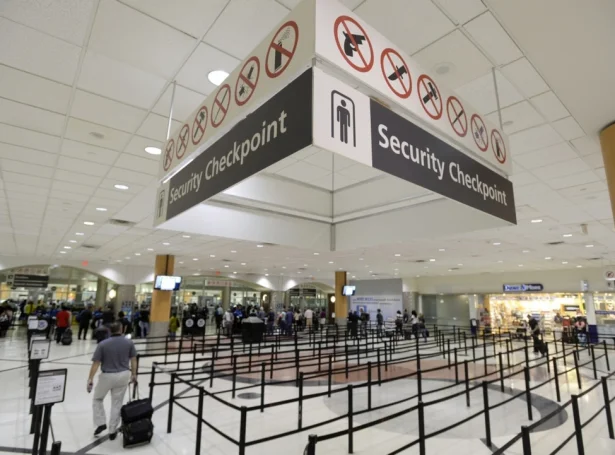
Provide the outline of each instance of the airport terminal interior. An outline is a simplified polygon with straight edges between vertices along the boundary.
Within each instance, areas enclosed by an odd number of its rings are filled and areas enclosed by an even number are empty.
[[[552,455],[615,454],[615,334],[615,1],[603,0],[0,0],[0,454],[345,455]]]

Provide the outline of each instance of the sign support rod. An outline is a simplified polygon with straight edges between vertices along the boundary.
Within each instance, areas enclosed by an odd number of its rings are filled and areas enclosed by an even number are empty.
[[[504,131],[503,126],[500,101],[496,73],[495,67],[492,67],[492,72],[494,84],[494,88],[496,97],[497,113],[498,111],[499,126],[502,131]]]
[[[170,110],[169,115],[167,132],[166,139],[168,141],[170,137],[171,131],[172,122],[173,114],[174,100],[176,88],[176,82],[174,79],[172,89],[172,94],[170,106]],[[497,89],[496,91],[496,96],[497,94]]]

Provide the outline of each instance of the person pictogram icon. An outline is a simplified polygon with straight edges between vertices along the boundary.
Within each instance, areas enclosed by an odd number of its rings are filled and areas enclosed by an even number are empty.
[[[352,126],[350,117],[350,113],[346,106],[346,100],[341,100],[340,104],[337,108],[337,121],[340,127],[340,141],[348,144],[348,128]]]

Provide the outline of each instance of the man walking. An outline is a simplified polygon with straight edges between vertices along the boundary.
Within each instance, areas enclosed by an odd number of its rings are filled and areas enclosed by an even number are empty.
[[[99,368],[103,371],[99,376],[98,382],[94,391],[93,403],[94,423],[96,429],[93,435],[97,436],[107,429],[105,411],[103,402],[107,394],[111,392],[111,409],[109,423],[109,436],[111,440],[115,440],[120,422],[120,413],[126,391],[130,381],[136,386],[137,380],[137,371],[136,350],[133,342],[122,335],[122,326],[120,322],[115,322],[110,325],[111,337],[99,343],[92,359],[93,363],[90,372],[87,385],[88,394],[93,390],[94,378]]]
[[[57,313],[56,318],[56,342],[58,345],[61,341],[62,337],[66,331],[70,327],[71,319],[71,314],[63,304],[61,311]]]
[[[86,340],[87,338],[87,334],[92,317],[92,313],[89,306],[82,310],[78,317],[79,324],[78,339],[81,340],[83,335],[83,339]]]

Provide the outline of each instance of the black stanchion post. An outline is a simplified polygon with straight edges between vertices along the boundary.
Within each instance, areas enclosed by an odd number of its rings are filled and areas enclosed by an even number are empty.
[[[610,371],[610,364],[608,355],[608,351],[607,347],[606,340],[603,340],[603,344],[605,356],[607,371]]]
[[[530,371],[529,367],[524,368],[525,389],[527,408],[528,414],[528,418],[531,422],[533,420],[532,403],[531,397],[530,376]]]
[[[490,449],[492,445],[491,438],[491,432],[490,421],[489,406],[488,385],[486,381],[483,381],[482,384],[483,393],[484,409],[486,444]]]
[[[447,341],[447,349],[448,365],[449,370],[451,367],[451,350],[450,345],[451,341],[449,338]]]
[[[592,366],[593,370],[594,378],[596,381],[598,379],[597,374],[596,360],[595,353],[594,345],[591,345],[591,349],[590,350],[591,354]]]
[[[348,356],[349,357],[348,349],[348,345],[345,345],[345,376],[347,380],[349,376]]]
[[[264,412],[265,394],[266,369],[266,363],[262,361],[261,368],[261,392],[260,403],[261,407],[260,412],[262,413]]]
[[[329,353],[328,366],[328,398],[332,397],[331,396],[332,375],[332,367],[333,355]]]
[[[526,367],[529,367],[529,353],[527,343],[526,344],[524,348],[524,352],[525,360]]]
[[[576,356],[577,355],[573,355],[574,364],[575,368],[575,372],[577,377],[577,381],[579,390],[582,389],[582,383],[581,376],[579,371],[578,360]]]
[[[167,433],[171,433],[172,429],[173,408],[174,400],[174,395],[175,383],[177,374],[172,372],[171,376],[170,391],[168,405],[168,410],[167,429]]]
[[[563,339],[563,336],[562,339],[562,346],[563,360],[565,368],[567,366],[566,349]]]
[[[44,406],[44,414],[42,424],[39,452],[40,455],[45,455],[47,451],[47,444],[49,432],[51,416],[52,406],[54,406],[50,404]]]
[[[248,372],[249,373],[251,373],[252,363],[252,349],[253,345],[252,342],[250,342],[249,347]]]
[[[454,364],[455,370],[455,380],[456,384],[459,384],[459,378],[458,363],[458,359],[457,348],[454,348],[454,360],[455,366]]]
[[[388,362],[387,347],[387,343],[385,340],[384,345],[384,352],[385,368],[385,372],[388,371]]]
[[[298,349],[295,349],[295,374],[297,385],[298,388],[299,384],[299,371],[300,367],[299,362],[299,353]]]
[[[485,342],[483,345],[483,358],[484,370],[484,374],[486,377],[488,373],[487,360],[487,346]]]
[[[422,397],[423,393],[422,388],[422,374],[421,370],[417,370],[416,372],[417,378],[417,391],[418,401],[422,401]]]
[[[348,453],[353,455],[353,388],[352,384],[349,384],[347,389],[348,391],[348,449]]]
[[[272,345],[271,348],[270,368],[270,379],[273,379],[273,373],[274,355],[274,351],[275,345]]]
[[[168,335],[165,339],[165,348],[164,359],[164,363],[166,364],[168,360],[168,348],[169,338]]]
[[[465,385],[466,399],[466,403],[467,407],[470,407],[470,400],[469,379],[469,375],[468,360],[464,360],[464,377]]]
[[[610,404],[610,398],[608,388],[607,377],[602,377],[601,379],[603,394],[605,405],[605,410],[608,430],[610,439],[615,439],[615,435],[613,426],[613,422]]]
[[[302,429],[302,425],[303,403],[303,390],[304,378],[304,374],[302,371],[299,376],[299,385],[298,406],[298,429],[300,430]]]
[[[503,363],[503,359],[502,354],[500,351],[498,354],[499,361],[500,379],[501,392],[504,393],[504,378]]]
[[[33,448],[33,453],[34,455],[38,454],[38,450],[40,437],[41,433],[41,425],[43,412],[43,408],[40,406],[36,406],[33,411],[31,431],[34,435]]]
[[[550,363],[549,348],[549,344],[547,341],[545,344],[545,351],[547,367],[547,372],[550,373],[551,373]]]
[[[210,374],[209,372],[210,379],[210,383],[209,387],[212,388],[215,374],[215,361],[217,356],[216,355],[216,348],[212,346],[212,351],[210,367]],[[193,378],[194,380],[194,375]]]
[[[178,351],[178,355],[177,359],[176,370],[179,370],[180,368],[181,355],[183,347],[183,335],[180,339]]]
[[[239,455],[245,455],[246,445],[247,421],[247,408],[244,406],[242,406],[241,409],[240,425],[239,444]]]
[[[510,340],[506,340],[506,350],[507,362],[507,366],[509,369],[511,365],[510,356],[510,351],[512,347],[512,341]]]
[[[444,335],[442,332],[441,337],[441,346],[443,357],[443,359],[446,359],[446,349]]]
[[[472,339],[472,352],[473,360],[475,363],[476,359],[475,344],[476,339],[474,336]]]
[[[321,368],[322,350],[322,342],[319,342],[318,345],[318,372],[321,372]]]
[[[522,439],[523,455],[531,455],[531,448],[530,431],[528,427],[527,426],[523,426],[521,427]]]
[[[155,382],[156,366],[156,362],[153,362],[151,370],[149,388],[149,399],[150,405],[153,401],[154,388]]]
[[[555,382],[556,394],[556,398],[558,403],[561,402],[561,398],[559,381],[559,377],[557,364],[557,360],[558,359],[554,358],[552,359],[553,365],[553,373]]]
[[[236,354],[235,356],[232,357],[233,366],[232,369],[232,398],[234,399],[236,395],[236,388],[237,368],[237,362],[238,358]]]
[[[575,434],[577,445],[578,455],[585,455],[584,448],[583,438],[582,431],[582,427],[580,415],[577,395],[571,395],[573,414],[575,430]]]
[[[367,399],[368,405],[368,410],[371,410],[372,404],[372,363],[368,361],[368,380],[367,378],[368,384],[368,395]]]
[[[203,418],[203,410],[204,396],[205,392],[203,387],[199,387],[198,411],[196,435],[195,455],[200,455],[201,451],[202,430]]]
[[[466,356],[468,355],[467,340],[466,332],[464,330],[463,335],[464,351]]]
[[[192,379],[193,381],[195,376],[196,364],[197,352],[196,345],[193,345],[193,349],[192,366]]]
[[[377,368],[378,382],[379,388],[382,384],[381,379],[381,365],[380,348],[378,348],[377,351]]]
[[[419,435],[419,451],[420,455],[426,455],[426,447],[425,428],[424,409],[424,405],[422,401],[419,401],[418,406],[418,413]]]
[[[309,435],[308,438],[308,444],[305,451],[304,455],[316,455],[316,451],[317,435]]]

